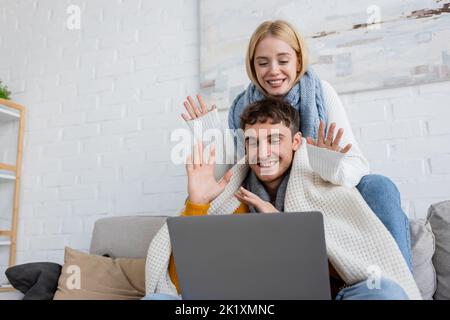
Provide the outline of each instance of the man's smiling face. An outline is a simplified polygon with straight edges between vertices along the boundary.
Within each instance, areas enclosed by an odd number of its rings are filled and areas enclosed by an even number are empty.
[[[272,119],[268,119],[265,123],[245,124],[245,143],[247,160],[251,169],[262,183],[273,183],[281,181],[292,163],[294,152],[301,146],[301,135],[298,131],[293,137],[291,129],[282,123],[272,124]]]

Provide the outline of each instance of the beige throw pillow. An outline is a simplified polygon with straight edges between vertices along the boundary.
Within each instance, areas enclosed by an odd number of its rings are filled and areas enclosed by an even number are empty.
[[[66,247],[64,263],[58,283],[58,287],[53,300],[133,300],[141,299],[145,294],[145,259],[111,258],[95,255],[85,253]]]

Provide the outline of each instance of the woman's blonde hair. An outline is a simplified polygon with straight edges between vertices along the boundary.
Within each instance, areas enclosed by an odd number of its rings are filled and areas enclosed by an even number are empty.
[[[297,71],[297,77],[293,83],[296,83],[306,71],[308,63],[308,54],[306,45],[304,40],[296,28],[286,21],[282,20],[278,20],[274,21],[266,21],[259,25],[250,38],[246,56],[246,67],[247,73],[251,81],[263,92],[265,91],[258,82],[254,64],[254,56],[256,47],[261,40],[270,35],[286,42],[293,48],[297,55],[298,66]]]

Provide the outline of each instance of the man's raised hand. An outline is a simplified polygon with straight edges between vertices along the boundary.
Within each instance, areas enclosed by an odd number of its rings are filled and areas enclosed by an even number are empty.
[[[209,203],[213,200],[220,194],[221,194],[230,180],[232,175],[231,168],[218,183],[214,176],[214,167],[216,154],[215,153],[215,145],[211,144],[209,159],[205,161],[203,154],[204,149],[202,143],[194,144],[194,150],[193,155],[189,155],[186,160],[186,167],[188,179],[188,193],[190,202],[197,204],[205,204]]]

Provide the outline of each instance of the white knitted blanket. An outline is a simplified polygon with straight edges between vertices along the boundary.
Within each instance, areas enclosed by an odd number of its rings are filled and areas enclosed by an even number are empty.
[[[369,277],[371,269],[375,268],[381,271],[380,276],[394,281],[400,285],[411,299],[418,300],[422,299],[414,279],[395,241],[389,232],[371,210],[356,189],[335,185],[325,181],[311,169],[307,153],[306,142],[303,138],[303,144],[295,154],[285,197],[285,212],[319,211],[323,213],[327,251],[329,260],[346,284],[351,285],[365,280]],[[169,276],[168,268],[171,251],[171,247],[168,229],[166,223],[159,231],[152,241],[149,247],[146,264],[146,294],[157,293],[164,293],[177,295],[177,291]],[[232,214],[241,204],[233,195],[242,184],[249,169],[247,165],[237,163],[233,168],[233,175],[224,192],[211,203],[208,214]]]

